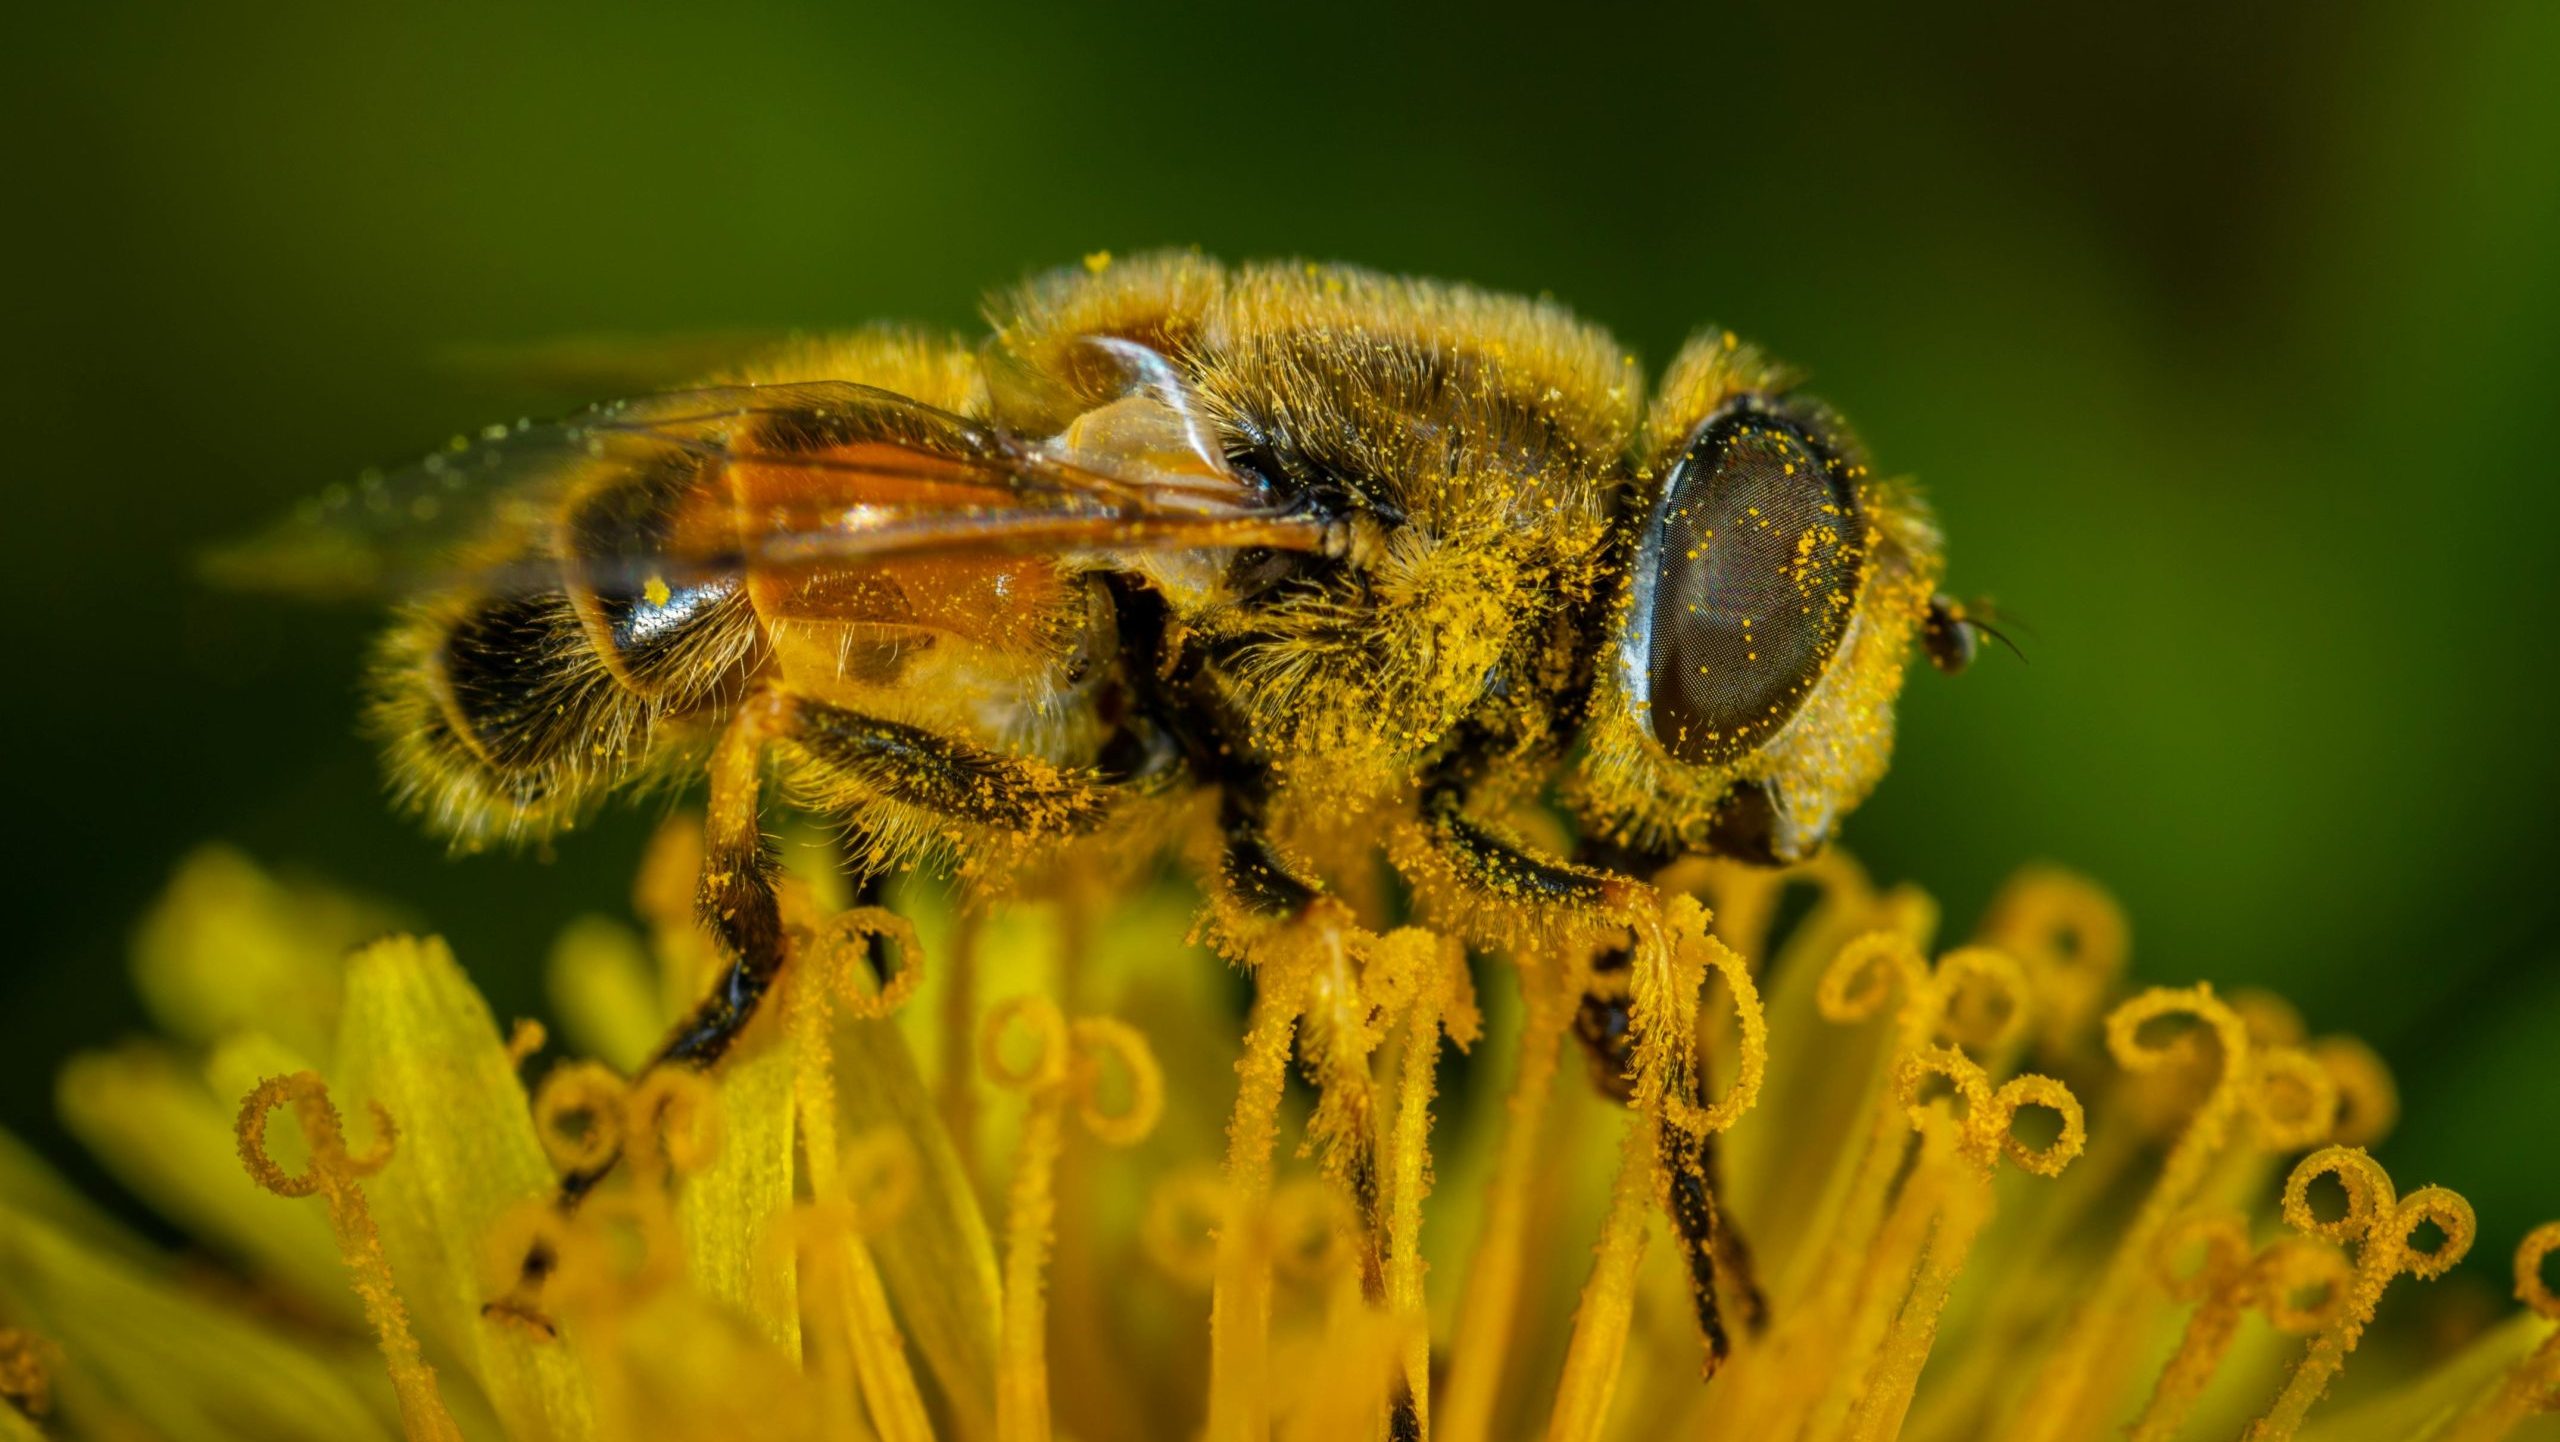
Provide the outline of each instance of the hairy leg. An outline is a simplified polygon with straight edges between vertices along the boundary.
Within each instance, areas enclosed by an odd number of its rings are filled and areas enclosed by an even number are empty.
[[[1393,851],[1398,868],[1446,909],[1486,936],[1513,938],[1602,933],[1650,902],[1650,888],[1632,872],[1649,873],[1667,858],[1644,858],[1595,849],[1587,865],[1544,854],[1497,826],[1469,815],[1463,785],[1450,778],[1425,786],[1417,819],[1404,830]],[[1718,1292],[1729,1288],[1744,1324],[1756,1331],[1765,1320],[1765,1305],[1743,1237],[1722,1218],[1717,1202],[1715,1137],[1693,1135],[1667,1118],[1659,1123],[1659,1151],[1665,1174],[1663,1205],[1679,1238],[1710,1374],[1731,1350]],[[1595,1081],[1608,1096],[1629,1101],[1634,1044],[1626,976],[1633,957],[1624,945],[1613,943],[1600,949],[1592,962],[1592,986],[1576,1017],[1576,1032],[1592,1056]],[[1690,1103],[1700,1105],[1702,1079],[1692,1075]]]

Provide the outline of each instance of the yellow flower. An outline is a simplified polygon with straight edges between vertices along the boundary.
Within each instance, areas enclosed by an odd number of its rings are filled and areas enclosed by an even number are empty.
[[[375,939],[381,914],[210,850],[189,861],[139,935],[137,977],[166,1038],[74,1058],[60,1083],[64,1119],[111,1171],[196,1241],[175,1257],[128,1233],[0,1137],[0,1437],[347,1439],[1276,1437],[1908,1439],[2489,1439],[2532,1425],[2560,1399],[2560,1308],[2542,1274],[2560,1224],[2532,1232],[2515,1263],[2522,1311],[2426,1361],[2394,1307],[2471,1246],[2471,1209],[2441,1187],[2400,1188],[2362,1151],[2396,1120],[2390,1078],[2355,1042],[2315,1039],[2273,998],[2121,986],[2125,924],[2093,887],[2049,870],[2021,874],[1967,943],[1939,949],[1933,903],[1833,858],[1784,874],[1686,867],[1614,983],[1570,951],[1483,959],[1416,927],[1267,951],[1248,987],[1189,940],[1190,907],[1172,892],[953,915],[921,887],[891,912],[844,909],[822,864],[794,871],[792,967],[777,1002],[715,1075],[633,1071],[715,962],[685,915],[688,835],[673,827],[640,882],[641,930],[590,918],[563,934],[548,973],[570,1060],[529,1022],[502,1029],[440,941]],[[1709,1372],[1674,1172],[1714,1154],[1730,1356]],[[1633,1071],[1586,1086],[1570,1040],[1583,994],[1625,987]],[[612,1178],[572,1209],[556,1201],[559,1176],[618,1155]],[[1774,927],[1788,887],[1811,893],[1802,921]]]

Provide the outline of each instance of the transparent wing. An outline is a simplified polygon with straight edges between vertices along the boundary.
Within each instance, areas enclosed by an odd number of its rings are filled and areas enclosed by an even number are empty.
[[[899,554],[1258,547],[1312,552],[1331,544],[1325,524],[1276,505],[1255,480],[1235,473],[1190,406],[1160,384],[1134,384],[1127,395],[1083,413],[1059,435],[1033,441],[871,386],[824,381],[701,389],[612,403],[563,422],[494,427],[404,469],[326,491],[259,535],[209,556],[207,572],[228,585],[309,595],[383,594],[465,582],[490,589],[556,586],[564,560],[592,585],[634,587],[756,567],[830,567]],[[721,501],[712,522],[670,523],[671,503],[684,495]]]

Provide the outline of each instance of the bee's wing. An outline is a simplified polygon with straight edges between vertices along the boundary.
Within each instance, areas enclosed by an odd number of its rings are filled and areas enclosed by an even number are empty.
[[[752,360],[776,354],[799,338],[793,331],[738,329],[685,332],[631,333],[602,332],[562,334],[515,342],[459,342],[438,347],[429,358],[441,371],[473,380],[506,384],[527,393],[567,398],[644,393],[729,372]]]
[[[258,537],[209,556],[208,572],[229,585],[323,596],[404,591],[465,582],[487,589],[550,587],[570,559],[587,583],[616,590],[759,567],[829,567],[900,555],[1255,547],[1312,552],[1327,544],[1324,525],[1273,505],[1257,483],[1230,470],[1191,411],[1145,391],[1089,413],[1056,437],[1033,441],[868,385],[828,381],[702,389],[613,403],[560,423],[494,428],[404,470],[328,491]],[[738,504],[714,525],[667,525],[660,498],[693,490],[717,468]]]

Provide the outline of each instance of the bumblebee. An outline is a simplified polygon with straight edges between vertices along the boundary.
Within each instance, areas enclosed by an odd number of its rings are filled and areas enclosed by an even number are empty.
[[[1434,924],[1481,945],[1534,945],[1622,925],[1654,869],[1696,853],[1777,865],[1812,855],[1885,772],[1905,659],[1916,637],[1950,670],[1971,654],[1963,613],[1937,595],[1941,538],[1912,490],[1875,473],[1842,420],[1797,391],[1795,374],[1723,331],[1693,339],[1652,392],[1617,343],[1557,305],[1336,266],[1221,264],[1176,253],[1065,269],[995,299],[981,343],[888,329],[791,344],[687,391],[608,405],[560,425],[505,427],[327,499],[301,521],[306,560],[381,568],[409,550],[435,556],[432,585],[403,611],[373,660],[371,714],[399,800],[462,846],[552,836],[619,791],[709,777],[700,913],[729,970],[660,1052],[659,1064],[710,1065],[732,1043],[785,962],[765,817],[785,805],[841,825],[862,878],[933,866],[987,892],[1151,860],[1192,842],[1219,947],[1242,962],[1270,932],[1306,924],[1384,858]],[[1686,1191],[1672,1200],[1713,1318],[1711,1200]],[[1623,1060],[1624,1006],[1595,993],[1582,1028],[1600,1058]],[[1581,838],[1572,854],[1527,840],[1521,819],[1552,802]]]

